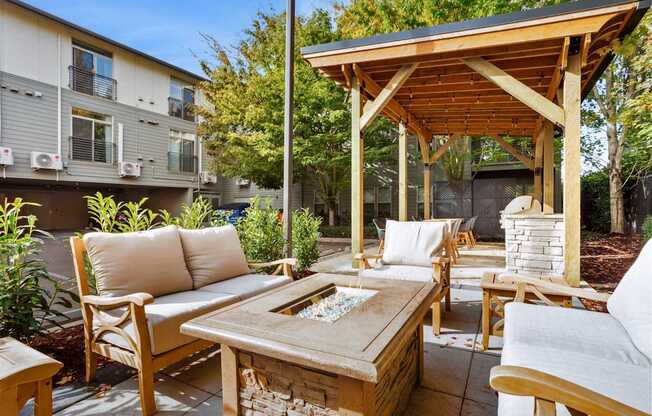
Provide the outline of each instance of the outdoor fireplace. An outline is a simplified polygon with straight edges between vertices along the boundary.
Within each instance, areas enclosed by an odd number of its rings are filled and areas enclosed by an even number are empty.
[[[507,206],[501,217],[501,222],[505,232],[506,266],[507,272],[518,274],[540,276],[564,276],[564,227],[563,214],[543,214],[537,201],[528,197],[519,197]],[[530,198],[530,203],[525,199]]]

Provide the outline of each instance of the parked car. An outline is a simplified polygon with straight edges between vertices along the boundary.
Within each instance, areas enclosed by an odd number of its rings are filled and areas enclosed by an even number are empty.
[[[250,207],[250,203],[246,202],[244,203],[233,203],[225,204],[217,208],[217,210],[224,211],[230,211],[231,213],[227,219],[231,223],[235,225],[239,219],[244,217],[246,214],[246,209]]]

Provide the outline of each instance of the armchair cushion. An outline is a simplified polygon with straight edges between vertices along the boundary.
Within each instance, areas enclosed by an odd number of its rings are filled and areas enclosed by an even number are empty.
[[[382,261],[384,264],[432,267],[432,262],[431,258],[439,253],[443,248],[448,229],[448,225],[444,222],[393,221],[389,219],[386,224],[384,249]]]
[[[650,375],[652,367],[648,359],[632,345],[625,331],[615,319],[607,314],[588,311],[527,304],[513,302],[506,305],[505,333],[501,365],[515,365],[539,370],[570,381],[646,412],[652,411],[652,382]],[[533,415],[534,401],[532,397],[517,396],[499,393],[498,416]],[[557,405],[557,415],[569,415],[567,410]]]
[[[154,302],[145,306],[145,312],[150,339],[152,355],[157,355],[167,352],[196,340],[196,338],[184,335],[179,332],[180,325],[191,319],[238,301],[238,297],[231,294],[199,291],[191,290],[154,298]],[[120,336],[114,333],[108,332],[100,337],[104,341],[131,351],[130,345]],[[132,321],[128,321],[122,328],[126,333],[136,341],[135,328]],[[124,307],[105,312],[112,316],[118,317],[125,311]],[[97,320],[94,324],[97,328]]]
[[[432,266],[428,267],[403,265],[390,265],[384,264],[378,267],[368,268],[360,271],[360,277],[373,278],[414,281],[425,282],[433,282],[433,270]]]
[[[195,289],[230,278],[249,273],[249,268],[236,229],[232,224],[226,226],[192,230],[179,229],[186,263],[192,277],[193,285]]]
[[[203,287],[199,289],[200,292],[225,293],[232,295],[237,296],[239,300],[243,300],[291,282],[291,278],[283,275],[277,276],[262,274],[246,274],[230,279],[211,284]]]
[[[103,296],[122,296],[138,292],[148,293],[155,297],[192,289],[192,280],[183,257],[183,251],[177,226],[169,226],[141,232],[121,233],[92,232],[85,234],[83,238],[93,269],[99,293]]]
[[[646,244],[636,260],[626,273],[607,303],[607,308],[610,314],[620,322],[627,332],[638,349],[652,361],[652,239]]]

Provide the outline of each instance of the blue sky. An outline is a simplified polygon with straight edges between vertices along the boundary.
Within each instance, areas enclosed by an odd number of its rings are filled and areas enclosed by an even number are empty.
[[[193,52],[200,56],[206,56],[207,48],[199,33],[211,34],[224,45],[230,45],[242,38],[243,30],[248,27],[259,9],[285,11],[286,0],[187,0],[183,1],[157,0],[25,0],[30,4],[79,25],[149,54],[196,73],[202,74]],[[334,0],[296,0],[297,13],[306,14],[318,7],[329,8]]]

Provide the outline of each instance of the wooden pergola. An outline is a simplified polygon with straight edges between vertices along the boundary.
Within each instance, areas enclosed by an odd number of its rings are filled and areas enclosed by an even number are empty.
[[[553,138],[555,127],[563,131],[563,189],[565,236],[565,269],[568,282],[577,286],[580,276],[580,104],[611,60],[613,44],[634,28],[649,6],[649,1],[613,0],[588,0],[480,19],[303,48],[302,56],[323,74],[350,92],[352,107],[352,150],[351,195],[352,255],[363,251],[363,194],[364,162],[363,131],[377,116],[382,115],[399,125],[399,220],[407,220],[407,133],[417,136],[424,169],[424,219],[430,217],[430,166],[442,156],[453,142],[463,136],[492,136],[501,147],[534,171],[535,198],[542,202],[544,213],[553,213],[554,177],[554,149]],[[533,138],[535,158],[521,153],[507,142],[502,136],[525,136]],[[448,141],[434,150],[432,141],[434,136],[448,136]]]

